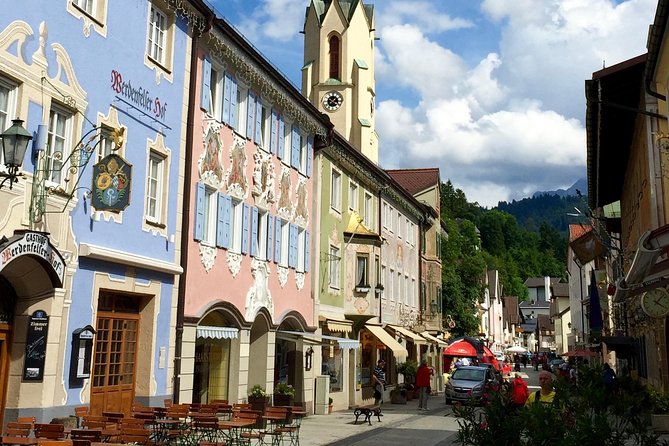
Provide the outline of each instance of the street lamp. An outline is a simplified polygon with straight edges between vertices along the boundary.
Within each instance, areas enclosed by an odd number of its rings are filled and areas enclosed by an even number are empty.
[[[2,148],[4,159],[4,163],[7,168],[7,173],[0,173],[0,178],[4,178],[0,184],[0,190],[5,182],[9,181],[9,189],[11,190],[14,182],[18,182],[18,172],[23,163],[24,156],[29,142],[33,137],[22,125],[24,121],[17,118],[12,121],[13,125],[0,135],[2,139]]]

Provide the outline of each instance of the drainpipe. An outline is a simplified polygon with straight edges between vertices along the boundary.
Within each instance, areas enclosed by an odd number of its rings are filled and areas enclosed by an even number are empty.
[[[378,234],[380,238],[379,255],[379,261],[383,263],[382,256],[382,252],[384,241],[382,234],[382,224],[381,220],[382,216],[382,192],[390,186],[386,185],[379,188],[378,195],[377,223]],[[385,285],[383,290],[378,294],[379,304],[379,324],[382,324],[382,296],[385,291]],[[377,285],[382,283],[382,277],[377,277]],[[382,270],[379,266],[378,271]]]
[[[185,305],[188,264],[188,251],[190,236],[190,221],[191,211],[190,204],[192,187],[191,182],[192,158],[194,127],[193,123],[196,109],[197,109],[195,87],[197,80],[198,56],[199,37],[196,30],[193,30],[190,67],[188,109],[186,131],[184,181],[182,209],[182,228],[180,246],[180,261],[183,271],[179,279],[177,307],[174,364],[173,403],[179,403],[182,346],[183,338]],[[206,33],[211,29],[215,16],[209,10],[206,18],[207,24],[202,34]]]

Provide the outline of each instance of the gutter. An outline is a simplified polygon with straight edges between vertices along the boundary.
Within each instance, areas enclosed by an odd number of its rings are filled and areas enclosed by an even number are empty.
[[[656,11],[654,22],[650,27],[647,45],[648,53],[648,57],[645,72],[645,88],[647,93],[652,96],[665,102],[667,97],[653,90],[652,85],[661,48],[663,43],[663,39],[667,25],[667,21],[669,17],[669,0],[659,0]]]

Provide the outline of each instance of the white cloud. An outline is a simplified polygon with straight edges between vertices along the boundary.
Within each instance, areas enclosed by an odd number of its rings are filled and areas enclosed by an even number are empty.
[[[442,13],[435,9],[434,3],[423,1],[396,1],[391,3],[387,6],[382,19],[376,24],[382,28],[409,23],[413,23],[420,27],[422,31],[427,33],[436,32],[441,32],[472,27],[473,23],[469,20],[461,18],[453,18],[448,14]]]
[[[305,12],[310,0],[262,0],[250,16],[244,18],[238,26],[247,39],[255,43],[261,39],[272,39],[282,42],[286,42],[295,39],[303,28]]]

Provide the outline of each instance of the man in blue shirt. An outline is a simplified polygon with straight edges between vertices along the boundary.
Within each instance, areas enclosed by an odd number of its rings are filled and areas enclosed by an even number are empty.
[[[385,361],[383,359],[379,359],[376,366],[373,371],[374,393],[375,405],[380,405],[383,401],[383,393],[385,386],[385,373],[384,369],[385,365]]]

